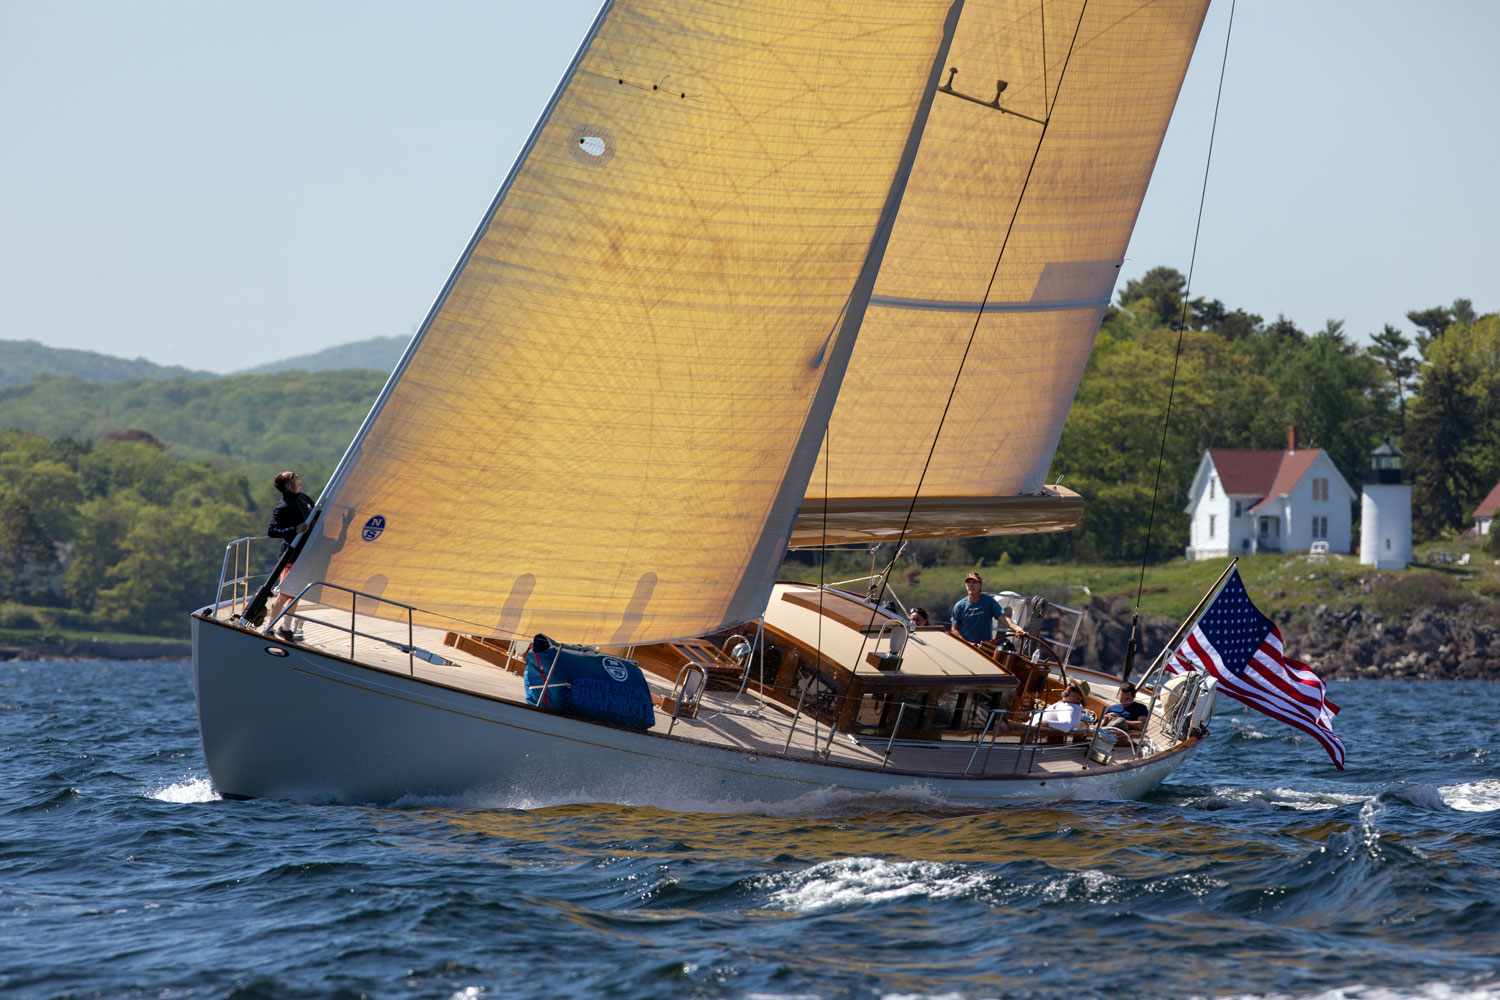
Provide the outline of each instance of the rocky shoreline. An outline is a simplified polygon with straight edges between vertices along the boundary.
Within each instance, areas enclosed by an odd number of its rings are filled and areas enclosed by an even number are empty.
[[[1309,664],[1325,679],[1467,679],[1500,680],[1500,625],[1476,616],[1473,607],[1424,608],[1405,621],[1393,620],[1357,603],[1344,609],[1321,604],[1307,611],[1275,615],[1289,654]],[[1078,637],[1076,663],[1109,673],[1117,673],[1124,660],[1130,629],[1129,602],[1095,596],[1088,604]],[[1143,616],[1143,635],[1133,673],[1138,677],[1149,665],[1150,661],[1170,640],[1181,622],[1161,616]]]

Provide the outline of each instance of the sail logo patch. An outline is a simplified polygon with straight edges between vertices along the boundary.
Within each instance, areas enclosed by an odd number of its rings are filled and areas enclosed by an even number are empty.
[[[624,661],[614,657],[604,657],[601,662],[603,668],[614,681],[622,683],[628,679],[629,675],[628,667]]]
[[[367,542],[375,541],[386,528],[385,518],[381,515],[375,515],[365,522],[361,532],[362,539]]]

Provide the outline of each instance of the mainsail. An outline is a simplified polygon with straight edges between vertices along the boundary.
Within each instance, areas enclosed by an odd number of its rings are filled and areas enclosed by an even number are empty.
[[[943,88],[933,106],[892,237],[807,494],[796,542],[803,544],[889,537],[899,531],[921,481],[917,511],[906,537],[1036,530],[1069,526],[1082,510],[1076,495],[1043,486],[1071,402],[1115,281],[1207,7],[1207,0],[1048,0],[968,0],[955,37]],[[972,330],[974,336],[945,422],[942,417]]]
[[[285,586],[327,581],[312,597],[347,607],[351,590],[424,609],[427,621],[506,637],[546,631],[573,643],[623,644],[703,633],[762,613],[885,249],[960,10],[954,0],[620,0],[606,5],[500,194],[320,502],[322,517]],[[392,615],[400,608],[364,602],[361,610]]]

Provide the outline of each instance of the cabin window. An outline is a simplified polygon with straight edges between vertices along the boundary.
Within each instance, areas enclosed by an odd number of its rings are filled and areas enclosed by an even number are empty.
[[[955,719],[958,715],[960,706],[961,695],[951,692],[940,692],[934,694],[930,702],[931,713],[928,728],[936,730],[946,730],[955,728]]]
[[[823,708],[830,704],[839,691],[833,680],[806,664],[799,664],[792,688],[792,693],[796,694],[804,703],[804,709],[815,707]]]
[[[1216,515],[1209,515],[1208,520],[1208,537],[1212,539],[1215,535],[1215,527]]]

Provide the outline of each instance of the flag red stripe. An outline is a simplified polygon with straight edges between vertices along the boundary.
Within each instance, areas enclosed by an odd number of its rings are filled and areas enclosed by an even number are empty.
[[[1255,678],[1246,679],[1237,676],[1225,668],[1199,629],[1195,628],[1188,638],[1188,644],[1192,649],[1198,662],[1206,667],[1211,674],[1219,679],[1221,683],[1246,692],[1254,691],[1258,702],[1266,706],[1260,709],[1269,713],[1272,706],[1289,715],[1308,717],[1316,723],[1319,713],[1317,709],[1301,706],[1294,700],[1282,697],[1275,687],[1255,683]]]
[[[1276,670],[1276,664],[1264,661],[1267,654],[1264,645],[1249,661],[1247,672],[1253,670],[1268,685],[1274,688],[1290,700],[1306,705],[1316,713],[1321,710],[1323,700],[1298,689],[1298,685],[1288,680]]]

